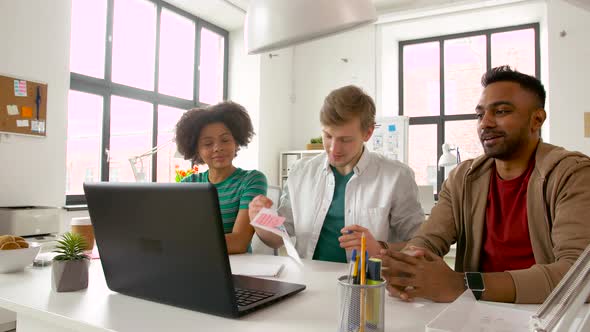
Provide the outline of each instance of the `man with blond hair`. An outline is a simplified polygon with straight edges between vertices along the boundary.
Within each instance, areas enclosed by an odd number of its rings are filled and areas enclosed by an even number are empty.
[[[285,227],[290,236],[296,236],[296,249],[301,257],[327,261],[347,262],[347,251],[360,248],[361,234],[365,234],[369,256],[377,255],[382,248],[401,248],[423,221],[424,215],[417,199],[417,188],[413,172],[407,165],[369,151],[364,145],[371,137],[375,124],[375,106],[371,97],[355,86],[345,86],[330,93],[325,99],[320,115],[323,143],[325,152],[311,159],[301,159],[291,170],[278,205],[278,214],[286,218]],[[265,196],[259,195],[250,203],[249,210],[251,220],[264,207],[269,208],[274,203]],[[262,241],[271,247],[277,248],[283,245],[281,237],[260,229],[255,230]]]

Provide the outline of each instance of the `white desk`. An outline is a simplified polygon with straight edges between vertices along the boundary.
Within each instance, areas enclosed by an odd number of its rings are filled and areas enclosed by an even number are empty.
[[[301,269],[288,257],[245,255],[231,256],[231,261],[248,262],[281,262],[287,265],[279,279],[308,285],[307,289],[292,297],[239,319],[228,319],[126,296],[110,291],[106,285],[100,261],[93,261],[90,267],[89,289],[81,291],[68,293],[55,293],[50,288],[51,267],[38,268],[30,267],[23,272],[12,274],[0,274],[0,307],[17,312],[17,332],[49,331],[53,332],[76,331],[116,331],[120,332],[139,331],[223,331],[234,330],[242,332],[253,331],[335,331],[337,323],[337,277],[346,273],[346,265],[342,264],[304,260],[305,266]],[[385,331],[424,331],[424,326],[447,306],[418,299],[415,303],[405,303],[387,296],[385,311]]]

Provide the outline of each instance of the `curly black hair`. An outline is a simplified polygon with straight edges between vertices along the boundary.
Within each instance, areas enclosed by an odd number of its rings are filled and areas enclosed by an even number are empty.
[[[493,83],[507,81],[517,83],[524,89],[534,93],[538,99],[539,107],[544,108],[546,97],[546,92],[543,85],[540,80],[535,77],[527,75],[512,69],[509,65],[505,65],[490,69],[481,77],[481,83],[484,88]]]
[[[198,154],[197,149],[198,139],[203,128],[212,123],[223,123],[230,131],[239,148],[240,147],[246,147],[253,137],[254,132],[251,120],[245,108],[239,104],[230,101],[226,101],[206,108],[195,108],[184,113],[176,125],[175,139],[178,151],[183,155],[186,160],[191,160],[197,164],[201,164],[204,162]]]

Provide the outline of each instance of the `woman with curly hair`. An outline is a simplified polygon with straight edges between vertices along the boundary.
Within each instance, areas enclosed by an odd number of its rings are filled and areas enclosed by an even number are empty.
[[[233,165],[233,161],[240,147],[246,147],[254,134],[253,128],[249,115],[243,106],[233,102],[224,102],[205,108],[197,108],[187,111],[181,118],[176,126],[176,142],[178,150],[187,160],[191,160],[197,164],[207,164],[209,169],[205,172],[193,174],[183,179],[182,182],[210,182],[217,188],[228,253],[233,254],[243,253],[248,250],[254,231],[248,213],[248,205],[253,198],[260,194],[265,195],[267,190],[267,181],[264,174],[256,170],[244,170]]]

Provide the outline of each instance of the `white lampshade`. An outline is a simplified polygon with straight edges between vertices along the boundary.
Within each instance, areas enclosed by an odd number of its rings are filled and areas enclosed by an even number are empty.
[[[249,54],[254,54],[271,51],[357,27],[377,20],[376,10],[371,0],[251,0],[248,9],[245,20],[245,40]]]
[[[442,149],[443,153],[439,159],[438,164],[438,168],[443,167],[452,166],[458,164],[458,157],[450,152],[451,148],[450,144],[445,143],[442,145]]]

